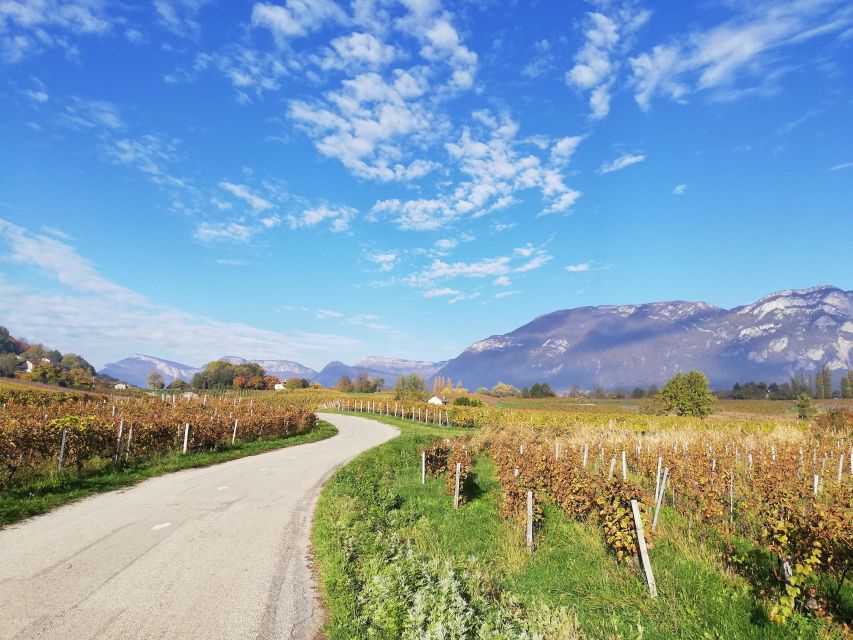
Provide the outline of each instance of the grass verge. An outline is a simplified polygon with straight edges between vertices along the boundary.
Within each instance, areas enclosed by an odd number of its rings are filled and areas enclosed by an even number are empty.
[[[329,614],[325,631],[330,640],[349,638],[459,639],[500,638],[713,640],[794,638],[801,639],[844,637],[817,618],[795,615],[783,628],[768,621],[756,590],[740,577],[727,575],[712,542],[699,540],[677,513],[664,510],[651,555],[660,595],[656,600],[649,597],[639,570],[617,563],[596,526],[571,520],[557,508],[546,506],[543,526],[537,533],[537,548],[531,555],[524,546],[522,525],[499,517],[500,491],[490,459],[477,458],[467,484],[468,502],[456,512],[440,478],[420,484],[420,449],[437,438],[462,435],[465,430],[428,427],[393,418],[368,416],[401,429],[401,436],[365,453],[336,473],[323,489],[314,520],[313,541],[322,589]]]
[[[241,443],[226,446],[214,451],[183,454],[174,453],[135,464],[117,468],[108,463],[93,472],[77,475],[73,471],[57,472],[48,478],[34,482],[0,493],[0,528],[32,516],[44,513],[64,504],[98,493],[110,491],[132,485],[149,478],[185,469],[202,467],[278,449],[322,440],[337,435],[337,429],[327,422],[319,420],[315,428],[308,432],[280,438]]]

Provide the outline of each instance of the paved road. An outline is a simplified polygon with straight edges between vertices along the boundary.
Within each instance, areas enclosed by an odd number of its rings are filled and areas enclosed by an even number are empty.
[[[324,415],[341,433],[327,440],[152,479],[129,489],[93,497],[0,531],[0,638],[30,638],[273,639],[308,640],[314,636],[321,621],[308,558],[311,515],[323,481],[340,465],[360,452],[395,437],[396,429],[359,417]]]

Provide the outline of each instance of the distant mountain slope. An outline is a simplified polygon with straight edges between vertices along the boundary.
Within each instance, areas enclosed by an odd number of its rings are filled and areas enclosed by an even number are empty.
[[[305,378],[311,380],[317,375],[317,372],[295,361],[283,360],[247,360],[243,358],[235,356],[224,356],[220,359],[235,364],[244,364],[250,362],[258,363],[265,371],[268,375],[272,375],[281,379],[296,378]]]
[[[704,371],[714,387],[724,388],[745,380],[782,381],[794,372],[813,372],[825,363],[834,370],[853,368],[853,294],[828,285],[809,289],[782,291],[767,296],[754,303],[728,310],[705,303],[679,301],[620,306],[585,307],[558,311],[542,316],[508,334],[493,336],[475,343],[437,372],[463,382],[467,388],[489,387],[500,381],[520,386],[545,381],[561,391],[576,383],[584,388],[660,384],[676,372],[697,369]]]
[[[160,372],[166,385],[178,378],[189,382],[200,369],[198,368],[155,357],[138,354],[134,354],[117,362],[105,365],[98,373],[138,386],[144,387],[147,383],[146,378],[154,370]]]
[[[354,365],[350,366],[338,361],[329,362],[313,379],[325,386],[334,386],[341,377],[345,375],[353,379],[363,370],[372,378],[380,375],[384,380],[386,386],[393,386],[399,376],[415,373],[428,380],[447,362],[434,363],[372,356],[364,358]]]

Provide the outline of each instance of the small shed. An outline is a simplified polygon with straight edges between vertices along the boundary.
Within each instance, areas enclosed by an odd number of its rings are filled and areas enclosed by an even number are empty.
[[[286,389],[286,385],[282,383],[276,383],[274,386],[274,390],[279,391],[284,390]]]
[[[443,399],[436,395],[433,395],[427,402],[428,404],[437,405],[443,405],[447,404],[446,400]]]
[[[127,390],[127,385],[123,383],[119,383],[114,385],[114,389],[117,390]]]
[[[199,395],[193,392],[185,392],[180,394],[180,397],[186,399],[199,399]]]

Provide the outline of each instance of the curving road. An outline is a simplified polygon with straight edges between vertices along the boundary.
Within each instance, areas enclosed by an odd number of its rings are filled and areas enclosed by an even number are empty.
[[[368,419],[330,414],[321,416],[339,429],[340,434],[324,441],[297,446],[195,470],[184,471],[152,479],[131,488],[89,498],[0,531],[0,638],[144,638],[279,639],[308,640],[316,635],[322,618],[308,559],[311,516],[322,484],[336,468],[361,452],[395,437],[397,430]]]

